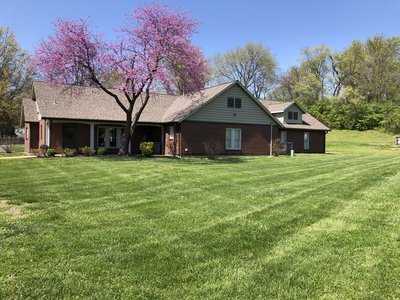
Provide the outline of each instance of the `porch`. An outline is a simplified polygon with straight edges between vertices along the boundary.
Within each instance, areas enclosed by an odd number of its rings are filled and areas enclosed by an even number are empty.
[[[117,154],[124,130],[124,123],[82,122],[78,122],[62,120],[48,120],[49,124],[49,135],[46,139],[48,145],[59,153],[66,148],[78,149],[88,145],[91,149],[107,148],[109,154]],[[129,145],[129,151],[133,154],[140,154],[140,143],[144,141],[150,141],[154,142],[154,154],[164,154],[163,143],[163,127],[159,124],[140,124],[136,127],[134,135]]]

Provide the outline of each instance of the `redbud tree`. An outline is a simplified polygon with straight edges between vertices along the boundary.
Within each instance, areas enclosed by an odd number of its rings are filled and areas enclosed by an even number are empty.
[[[199,48],[191,43],[191,36],[197,32],[198,22],[192,19],[185,13],[163,6],[154,4],[138,7],[128,18],[126,24],[119,32],[116,42],[107,42],[102,35],[95,33],[87,20],[74,21],[70,20],[58,20],[55,25],[53,34],[38,44],[34,54],[34,64],[41,79],[49,82],[76,85],[90,85],[98,88],[110,96],[111,101],[115,101],[124,112],[126,116],[125,128],[119,151],[119,155],[127,155],[129,143],[142,113],[156,87],[160,85],[168,92],[172,93],[177,90],[189,94],[194,93],[202,89],[207,81],[208,69],[206,61]],[[116,79],[118,83],[116,87],[111,87],[109,82]]]

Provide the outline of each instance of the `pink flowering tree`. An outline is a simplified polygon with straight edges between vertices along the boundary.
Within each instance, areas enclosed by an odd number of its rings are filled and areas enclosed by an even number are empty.
[[[182,92],[189,94],[196,92],[203,88],[208,78],[208,69],[206,61],[199,48],[193,45],[190,39],[196,31],[197,22],[189,18],[187,14],[158,5],[150,5],[137,8],[129,18],[126,26],[120,30],[119,42],[109,43],[102,36],[91,31],[88,22],[84,20],[77,21],[61,20],[56,21],[54,34],[39,44],[34,55],[34,62],[37,72],[42,79],[50,82],[77,85],[89,85],[99,88],[116,102],[126,115],[126,121],[124,133],[121,140],[119,155],[128,155],[128,146],[140,117],[152,93],[159,84],[169,92]],[[110,80],[119,82],[116,87],[110,87]]]

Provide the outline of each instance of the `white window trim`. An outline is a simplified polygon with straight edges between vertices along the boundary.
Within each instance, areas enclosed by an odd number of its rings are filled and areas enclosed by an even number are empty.
[[[242,129],[240,128],[226,128],[225,133],[225,150],[241,150],[242,140]],[[229,129],[230,130],[233,138],[231,140],[231,146],[235,144],[234,143],[233,141],[235,140],[234,135],[235,130],[239,130],[240,134],[239,139],[239,146],[238,148],[230,147],[226,147],[226,133]]]
[[[170,126],[169,129],[169,140],[174,140],[175,133],[175,129],[174,126]]]
[[[304,132],[303,137],[303,144],[304,150],[309,150],[310,146],[310,133],[308,132]],[[307,133],[307,138],[308,136],[307,140],[306,139],[305,140],[305,136]],[[306,145],[306,141],[308,142],[307,143],[307,147]]]

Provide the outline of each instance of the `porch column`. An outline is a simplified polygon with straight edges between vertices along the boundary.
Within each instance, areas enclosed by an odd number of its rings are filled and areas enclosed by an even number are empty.
[[[90,123],[90,148],[93,149],[94,149],[94,123]]]
[[[128,153],[131,154],[132,153],[131,148],[131,141],[129,141],[128,149]]]
[[[45,126],[46,126],[45,138],[45,142],[49,147],[51,146],[50,143],[51,142],[50,137],[50,135],[51,131],[50,133],[51,120],[46,120]]]

